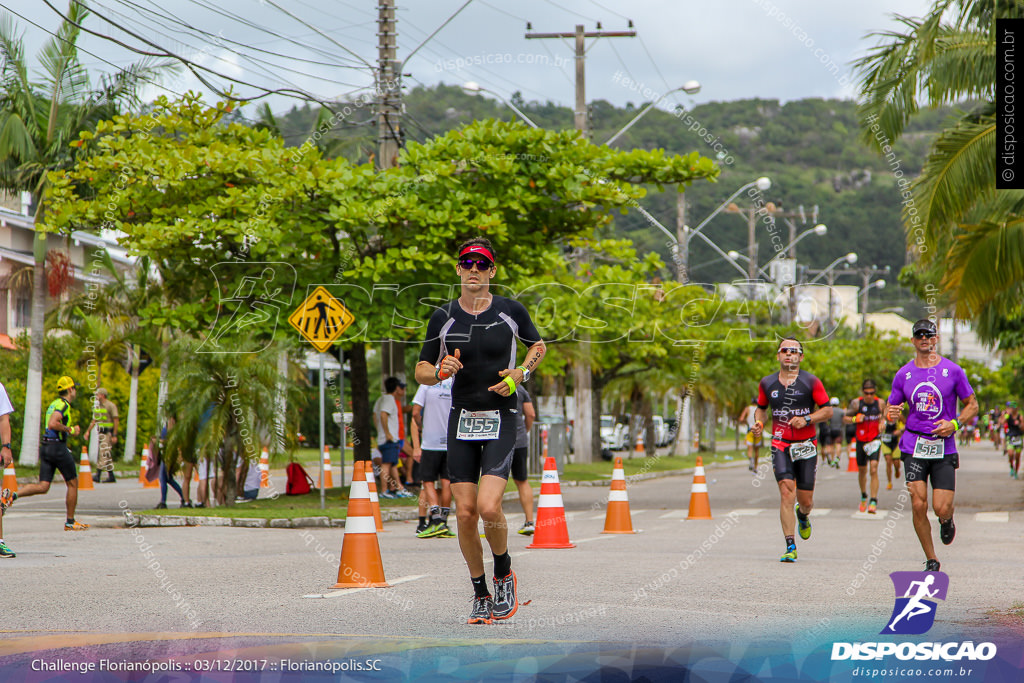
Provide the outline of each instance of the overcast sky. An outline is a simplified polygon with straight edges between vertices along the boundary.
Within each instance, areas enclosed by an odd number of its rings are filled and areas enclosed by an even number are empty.
[[[922,0],[862,0],[858,2],[811,2],[807,0],[639,0],[627,3],[610,0],[472,0],[459,14],[405,64],[406,85],[475,82],[506,97],[519,90],[525,99],[572,105],[574,69],[572,40],[525,40],[527,20],[536,32],[571,32],[579,22],[590,32],[600,20],[604,31],[624,30],[632,19],[637,37],[589,39],[586,66],[587,100],[605,99],[617,105],[647,101],[694,78],[703,85],[699,95],[672,94],[663,106],[759,97],[787,100],[809,97],[854,97],[855,89],[849,63],[872,45],[868,32],[896,28],[891,13],[921,16],[931,4]],[[213,70],[250,82],[253,86],[235,85],[236,92],[249,97],[261,88],[296,87],[328,100],[372,84],[370,65],[376,65],[376,1],[345,0],[89,0],[96,14],[87,20],[86,27],[141,48],[153,49],[102,20],[101,14],[161,46]],[[398,53],[401,60],[462,6],[466,0],[422,0],[398,5]],[[24,34],[31,61],[47,35],[25,19],[54,31],[61,18],[41,0],[0,0],[0,13],[17,12],[26,18],[13,17]],[[122,66],[138,58],[100,37],[84,36],[82,61],[91,69],[112,69],[104,60]],[[189,89],[210,90],[189,74],[164,83],[177,94]],[[286,98],[273,97],[270,104],[278,111],[292,106]],[[45,0],[64,13],[68,0]],[[186,31],[179,20],[208,35]],[[160,91],[150,87],[148,97]]]

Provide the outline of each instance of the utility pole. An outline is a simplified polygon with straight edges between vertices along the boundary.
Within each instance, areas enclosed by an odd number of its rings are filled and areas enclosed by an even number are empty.
[[[576,456],[580,462],[594,462],[600,459],[599,415],[600,406],[593,406],[592,377],[591,364],[587,361],[577,361],[573,367],[574,387],[574,411],[573,448]],[[586,55],[585,38],[620,37],[635,37],[636,31],[602,31],[599,24],[597,31],[586,32],[584,25],[577,24],[573,33],[525,33],[525,39],[575,39],[575,96],[574,119],[575,127],[585,139],[590,136],[588,115],[585,92],[585,63]],[[589,344],[589,339],[583,339],[580,343]]]
[[[685,192],[682,191],[682,186],[680,183],[680,191],[677,192],[676,233],[676,250],[675,256],[679,283],[685,284],[689,280],[688,267],[688,238],[686,224],[686,210],[687,208]]]
[[[397,61],[397,35],[395,13],[395,0],[378,0],[378,67],[376,79],[378,139],[377,168],[381,170],[398,166],[398,157],[401,146],[401,92],[400,87],[401,66]],[[391,375],[405,380],[404,344],[386,338],[381,344],[381,382]]]

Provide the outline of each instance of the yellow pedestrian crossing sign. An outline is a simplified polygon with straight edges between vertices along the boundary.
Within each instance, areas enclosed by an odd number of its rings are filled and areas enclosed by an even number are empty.
[[[355,319],[354,315],[344,306],[340,300],[334,297],[322,286],[318,286],[292,314],[288,319],[289,323],[320,352],[326,351],[335,340],[339,338]]]

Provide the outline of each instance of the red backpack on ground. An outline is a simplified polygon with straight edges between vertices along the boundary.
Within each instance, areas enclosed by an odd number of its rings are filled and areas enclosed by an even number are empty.
[[[314,481],[299,463],[292,462],[287,465],[286,470],[287,479],[286,488],[286,494],[291,495],[300,495],[310,493]]]

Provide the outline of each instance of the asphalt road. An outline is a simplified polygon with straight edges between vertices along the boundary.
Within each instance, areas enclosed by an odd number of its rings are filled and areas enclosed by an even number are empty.
[[[857,474],[819,468],[812,539],[798,542],[799,562],[783,565],[776,484],[766,467],[757,476],[738,464],[707,470],[713,521],[685,521],[691,476],[630,483],[629,495],[636,535],[602,535],[606,487],[562,487],[573,550],[527,550],[528,538],[513,534],[509,543],[523,604],[513,620],[487,627],[465,625],[472,592],[456,539],[416,539],[414,521],[389,523],[379,537],[389,589],[333,591],[344,533],[337,529],[145,528],[133,531],[111,527],[118,507],[149,508],[156,493],[128,480],[81,493],[79,520],[102,524],[80,534],[62,531],[63,486],[55,486],[49,495],[17,501],[4,518],[4,538],[19,556],[1,562],[5,601],[0,658],[54,641],[65,646],[96,640],[91,634],[152,633],[155,640],[205,637],[201,634],[258,634],[237,639],[350,637],[357,642],[405,638],[444,642],[478,640],[487,648],[500,648],[503,641],[546,643],[589,641],[675,645],[700,639],[731,640],[771,636],[795,643],[857,633],[878,634],[893,606],[893,589],[888,572],[922,570],[924,557],[912,528],[908,497],[900,518],[901,485],[887,492],[883,475],[879,515],[857,514]],[[1009,479],[1004,459],[985,444],[966,448],[958,475],[955,543],[937,548],[951,588],[932,633],[991,634],[1021,627],[1021,620],[1003,614],[1023,597],[1019,575],[1024,558],[1024,482]],[[512,529],[523,521],[517,504],[506,504]],[[160,564],[148,567],[144,549]]]

